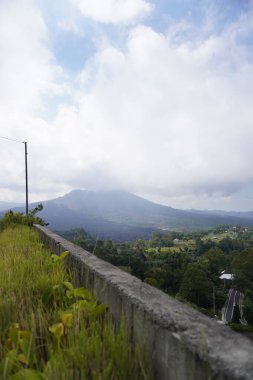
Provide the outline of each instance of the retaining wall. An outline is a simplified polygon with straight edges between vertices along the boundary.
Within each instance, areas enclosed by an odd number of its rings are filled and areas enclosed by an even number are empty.
[[[225,380],[253,379],[253,343],[247,339],[232,331],[228,327],[220,325],[214,320],[188,307],[157,289],[143,282],[129,274],[100,259],[42,226],[34,225],[43,241],[54,253],[58,254],[66,250],[71,252],[66,258],[66,264],[74,274],[76,285],[84,286],[93,292],[100,301],[107,304],[115,320],[119,321],[123,312],[133,340],[145,344],[150,360],[153,365],[156,379],[167,380]]]

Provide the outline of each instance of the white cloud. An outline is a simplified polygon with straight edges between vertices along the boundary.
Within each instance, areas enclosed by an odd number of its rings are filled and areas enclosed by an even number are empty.
[[[6,43],[4,61],[6,66],[1,66],[1,74],[4,79],[9,61],[11,65],[9,80],[13,89],[16,79],[19,84],[17,92],[13,90],[14,97],[1,94],[0,106],[6,110],[4,120],[10,137],[27,138],[29,142],[29,162],[30,188],[33,198],[41,199],[67,191],[73,188],[113,188],[120,187],[158,199],[176,206],[197,207],[197,200],[203,207],[213,198],[231,205],[231,195],[244,186],[253,182],[253,175],[251,170],[253,129],[252,103],[253,95],[253,66],[246,46],[242,45],[239,38],[251,29],[251,20],[243,16],[237,24],[230,26],[218,35],[209,33],[205,37],[193,39],[177,38],[180,30],[189,28],[183,24],[170,29],[167,35],[157,32],[150,28],[140,25],[130,30],[124,47],[116,48],[113,43],[105,42],[89,60],[71,88],[71,102],[60,106],[53,121],[44,121],[33,111],[42,105],[42,94],[58,90],[52,54],[49,49],[45,25],[36,10],[37,20],[33,26],[33,36],[16,32],[13,38],[18,46]],[[15,147],[11,154],[0,149],[6,187],[23,187],[23,164],[17,170]],[[24,102],[26,113],[20,118],[18,113],[12,113],[14,101],[21,110]],[[31,59],[33,63],[28,71],[18,65],[21,56],[25,62]],[[28,52],[17,48],[28,43],[30,47]],[[23,12],[23,25],[30,25]],[[6,198],[6,189],[0,192]],[[19,163],[22,159],[23,151],[18,158]],[[29,70],[34,73],[29,80]],[[12,18],[17,13],[12,9]],[[214,208],[219,208],[217,201]]]
[[[22,141],[29,140],[33,135],[37,147],[45,131],[37,129],[36,123],[32,122],[33,118],[45,109],[45,97],[53,98],[64,91],[64,84],[59,83],[58,79],[62,76],[61,68],[55,64],[53,55],[49,47],[49,39],[46,26],[40,10],[34,1],[30,0],[8,2],[4,1],[0,3],[0,113],[0,135]],[[1,139],[0,157],[1,171],[1,191],[2,199],[13,199],[13,191],[7,189],[13,188],[17,191],[16,195],[17,199],[24,186],[24,150],[23,145]]]
[[[88,135],[82,141],[84,161],[99,162],[104,171],[105,182],[107,172],[109,186],[122,186],[134,191],[150,192],[171,195],[190,193],[211,194],[233,192],[245,183],[253,181],[251,166],[252,157],[251,142],[253,137],[251,103],[253,96],[253,68],[251,64],[240,57],[241,48],[229,40],[226,33],[218,37],[213,36],[195,46],[185,43],[175,46],[170,39],[145,27],[138,27],[131,32],[125,53],[110,46],[100,51],[91,61],[80,77],[84,78],[83,89],[79,96],[79,116]],[[79,184],[85,186],[90,181],[91,173],[84,169]],[[94,170],[93,184],[97,183]]]
[[[59,87],[56,86],[55,81],[60,69],[53,65],[53,57],[48,47],[48,39],[47,30],[43,19],[39,11],[32,1],[1,2],[0,6],[0,50],[1,54],[0,69],[0,80],[1,84],[0,93],[0,100],[2,108],[15,110],[15,114],[20,111],[29,113],[35,111],[40,107],[41,96],[49,93],[54,94],[59,91]]]
[[[73,4],[75,4],[85,17],[87,17],[99,22],[116,24],[123,23],[131,23],[135,19],[147,14],[152,10],[153,6],[145,0],[92,0],[94,1],[86,0],[71,0]]]
[[[87,119],[94,130],[94,136],[101,136],[95,140],[95,146],[99,146],[99,151],[110,157],[110,168],[125,186],[129,186],[135,190],[142,188],[157,191],[177,192],[185,191],[185,187],[199,188],[203,191],[209,191],[211,184],[217,185],[221,191],[229,183],[251,181],[252,176],[249,164],[251,157],[250,142],[253,135],[250,105],[253,94],[252,89],[252,80],[253,68],[249,63],[239,62],[236,68],[230,69],[228,64],[232,61],[227,58],[227,41],[223,36],[209,39],[194,47],[183,44],[175,47],[164,35],[158,34],[151,29],[139,26],[130,34],[126,54],[109,47],[98,53],[91,64],[96,70],[89,93],[80,98],[80,110],[83,120]],[[236,57],[238,49],[233,52]]]

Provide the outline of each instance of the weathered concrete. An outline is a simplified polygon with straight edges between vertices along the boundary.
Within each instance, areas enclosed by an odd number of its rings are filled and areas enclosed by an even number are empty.
[[[247,339],[231,331],[228,327],[220,325],[215,321],[188,307],[155,288],[148,285],[68,241],[45,228],[37,225],[35,227],[40,234],[43,241],[54,252],[58,254],[65,250],[70,251],[70,255],[66,257],[66,263],[73,273],[76,283],[86,287],[96,294],[97,298],[108,305],[110,310],[117,322],[123,312],[134,341],[145,343],[155,370],[156,379],[167,380],[236,380],[253,380],[253,344]]]

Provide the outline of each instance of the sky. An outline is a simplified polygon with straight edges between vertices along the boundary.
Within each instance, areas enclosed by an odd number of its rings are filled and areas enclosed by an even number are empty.
[[[78,0],[0,0],[0,136],[28,143],[29,201],[39,201],[57,197],[74,189],[107,190],[123,189],[159,203],[183,209],[253,210],[253,0]],[[25,201],[24,144],[0,138],[0,201]]]

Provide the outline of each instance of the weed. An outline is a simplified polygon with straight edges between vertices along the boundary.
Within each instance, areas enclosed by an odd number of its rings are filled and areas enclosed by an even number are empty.
[[[150,376],[144,371],[145,365],[137,352],[131,348],[130,342],[123,325],[116,334],[106,305],[98,304],[91,293],[87,289],[74,287],[71,282],[71,277],[64,267],[63,260],[69,252],[63,252],[60,256],[56,256],[43,247],[36,232],[26,226],[20,225],[13,228],[6,228],[0,235],[0,378],[4,380],[58,380],[107,379],[121,380],[134,379],[146,379]]]

